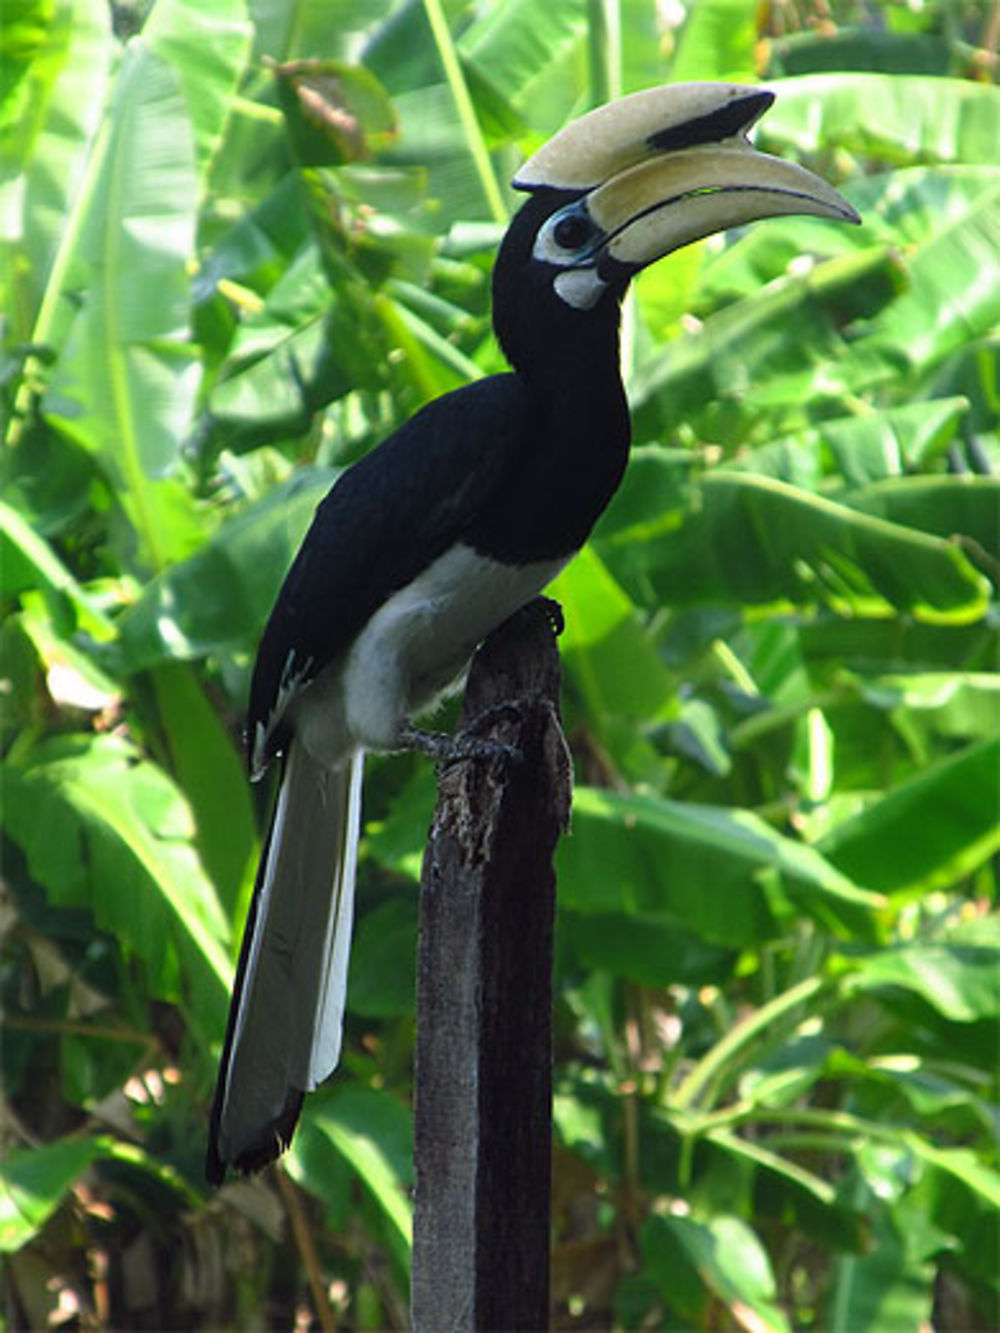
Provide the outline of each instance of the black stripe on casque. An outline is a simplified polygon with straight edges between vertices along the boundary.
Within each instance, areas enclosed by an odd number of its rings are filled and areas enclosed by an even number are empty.
[[[745,95],[735,98],[716,110],[678,125],[668,127],[649,136],[646,141],[648,148],[660,152],[676,151],[705,144],[723,141],[750,127],[773,103],[775,94],[766,90],[755,90]]]

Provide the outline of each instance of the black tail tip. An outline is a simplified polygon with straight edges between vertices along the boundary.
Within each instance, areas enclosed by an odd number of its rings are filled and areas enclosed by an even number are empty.
[[[281,1113],[273,1119],[249,1145],[230,1157],[224,1157],[220,1151],[218,1128],[213,1115],[205,1161],[205,1176],[208,1183],[215,1188],[223,1184],[230,1166],[242,1176],[257,1173],[279,1157],[289,1145],[301,1111],[304,1095],[300,1089],[289,1088]]]

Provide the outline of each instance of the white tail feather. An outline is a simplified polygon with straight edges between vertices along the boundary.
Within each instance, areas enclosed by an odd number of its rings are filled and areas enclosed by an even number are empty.
[[[347,982],[360,811],[363,752],[358,752],[333,769],[321,766],[300,746],[293,744],[288,753],[257,897],[231,1032],[220,1073],[217,1150],[222,1162],[238,1162],[257,1148],[287,1112],[293,1091],[308,1091],[333,1071],[339,1058]]]
[[[353,918],[354,888],[360,827],[361,796],[363,769],[363,752],[358,752],[351,761],[347,784],[343,852],[339,868],[339,883],[334,885],[336,910],[329,913],[327,934],[323,952],[323,965],[309,1065],[309,1088],[314,1087],[331,1073],[338,1063],[341,1047]]]

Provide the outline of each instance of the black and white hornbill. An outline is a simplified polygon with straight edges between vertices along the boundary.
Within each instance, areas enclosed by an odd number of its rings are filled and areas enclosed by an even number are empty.
[[[248,730],[253,775],[281,754],[282,778],[245,933],[211,1120],[207,1175],[218,1183],[229,1165],[251,1171],[277,1156],[291,1137],[304,1093],[329,1075],[338,1062],[345,997],[364,750],[447,752],[447,744],[411,723],[463,672],[478,642],[546,585],[582,546],[622,478],[630,445],[629,415],[619,370],[619,304],[632,276],[648,264],[695,239],[763,217],[799,213],[857,222],[852,206],[813,173],[753,149],[745,134],[774,99],[766,90],[718,84],[657,87],[598,109],[557,134],[524,165],[512,184],[529,195],[504,236],[493,273],[493,327],[512,370],[468,385],[429,404],[339,479],[319,506],[266,626],[251,683]]]

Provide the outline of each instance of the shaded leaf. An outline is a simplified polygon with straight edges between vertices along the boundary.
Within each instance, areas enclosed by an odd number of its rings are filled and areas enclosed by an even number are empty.
[[[190,844],[192,829],[189,809],[163,771],[139,759],[131,746],[110,736],[53,738],[36,746],[26,765],[5,764],[6,833],[23,847],[33,874],[55,905],[88,908],[101,928],[110,932],[144,961],[153,993],[178,1001],[189,986],[207,1024],[220,1023],[231,977],[227,922]],[[60,839],[52,839],[51,829],[60,828]]]
[[[416,895],[393,897],[361,917],[356,926],[351,954],[348,993],[348,1007],[351,1012],[370,1018],[383,1018],[414,1013],[416,988],[417,906]]]
[[[582,913],[655,914],[697,933],[703,940],[719,946],[742,947],[768,937],[777,929],[771,906],[781,906],[781,891],[774,898],[758,877],[765,871],[779,878],[781,890],[794,897],[796,905],[834,929],[869,932],[880,900],[857,889],[810,848],[783,838],[751,813],[577,787],[575,791],[572,835],[562,840],[557,856],[561,903]]]
[[[933,1225],[954,1239],[955,1247],[962,1257],[963,1263],[997,1294],[998,1286],[995,1258],[1000,1240],[1000,1174],[981,1160],[975,1152],[965,1147],[940,1147],[917,1135],[907,1135],[906,1144],[920,1159],[924,1169],[916,1188],[917,1198],[925,1215]]]
[[[170,569],[148,584],[137,603],[118,620],[123,663],[128,670],[143,669],[165,659],[189,658],[224,649],[245,648],[262,628],[286,571],[317,506],[333,480],[329,474],[304,470],[218,530],[192,558]]]
[[[798,629],[804,654],[812,670],[821,676],[828,675],[838,661],[861,673],[958,668],[989,671],[994,667],[998,654],[997,632],[988,622],[966,625],[921,624],[916,622],[843,620],[831,615],[822,615]]]
[[[196,820],[196,842],[203,865],[212,880],[222,903],[231,909],[248,874],[252,874],[256,838],[246,768],[191,669],[184,663],[172,663],[159,666],[151,677],[160,716],[172,762]]]
[[[862,1248],[864,1239],[862,1219],[836,1196],[836,1192],[828,1180],[792,1159],[770,1150],[765,1145],[722,1130],[709,1130],[705,1140],[724,1157],[725,1169],[730,1172],[749,1165],[753,1172],[753,1204],[761,1215],[783,1219],[792,1211],[797,1225],[824,1245],[839,1250],[853,1251]]]
[[[5,593],[10,596],[29,589],[39,588],[66,600],[73,607],[81,628],[98,639],[107,639],[112,631],[111,623],[85,589],[81,587],[50,546],[19,513],[0,500],[0,564],[3,568]]]
[[[991,575],[995,584],[1000,582],[1000,477],[961,475],[887,478],[843,496],[846,505],[890,522],[960,541],[976,566]]]
[[[955,544],[867,516],[776,480],[717,469],[701,481],[697,506],[678,531],[655,543],[598,543],[611,569],[633,595],[671,606],[737,601],[762,606],[800,605],[829,607],[842,615],[883,616],[896,609],[932,621],[976,620],[986,607],[987,586]]]
[[[920,33],[897,33],[843,25],[832,31],[798,32],[773,43],[771,47],[771,77],[788,77],[817,73],[849,70],[883,74],[917,74],[940,77],[957,72],[961,54],[958,44],[945,37]]]
[[[561,905],[558,917],[559,938],[575,964],[589,970],[603,970],[645,986],[662,987],[674,984],[698,986],[723,983],[732,964],[732,952],[707,942],[697,934],[654,912],[615,913],[580,911]]]
[[[868,1254],[836,1256],[826,1316],[831,1333],[850,1333],[859,1328],[919,1328],[930,1320],[933,1298],[933,1267],[922,1257],[909,1252],[907,1231],[900,1218],[879,1208],[875,1214]]]
[[[851,975],[850,985],[866,989],[890,986],[912,990],[946,1018],[956,1022],[972,1022],[997,1019],[1000,1015],[1000,969],[995,949],[968,945],[927,945],[907,945],[894,950],[871,953],[859,960]]]

